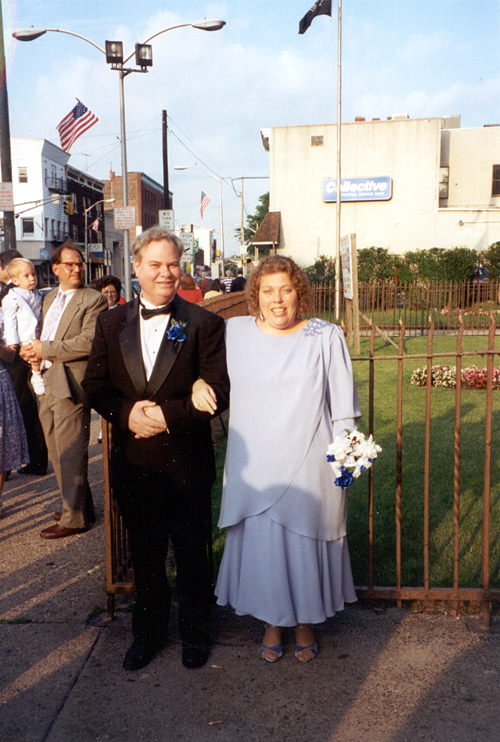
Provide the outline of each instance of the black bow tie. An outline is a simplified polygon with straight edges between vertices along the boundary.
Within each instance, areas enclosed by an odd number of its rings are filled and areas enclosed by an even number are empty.
[[[160,307],[153,309],[149,309],[145,307],[141,304],[141,316],[146,320],[158,315],[165,314],[169,314],[171,311],[171,306],[170,304]]]

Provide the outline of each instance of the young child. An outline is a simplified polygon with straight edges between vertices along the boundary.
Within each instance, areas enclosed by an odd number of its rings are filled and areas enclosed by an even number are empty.
[[[37,278],[34,266],[30,261],[24,258],[16,258],[7,265],[7,271],[14,286],[4,297],[2,301],[5,341],[7,345],[12,346],[30,342],[34,339],[39,339],[42,322],[42,295],[37,289]],[[39,364],[32,364],[32,385],[36,395],[42,395],[46,392]]]

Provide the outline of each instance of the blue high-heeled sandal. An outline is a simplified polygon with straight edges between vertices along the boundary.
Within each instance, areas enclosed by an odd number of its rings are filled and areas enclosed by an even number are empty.
[[[283,645],[279,644],[271,647],[268,647],[261,643],[260,648],[260,657],[268,662],[273,663],[278,661],[282,657],[284,652]],[[271,658],[264,656],[263,652],[267,650],[274,653],[276,656],[275,658]]]
[[[302,646],[297,644],[295,648],[295,656],[299,662],[304,663],[310,662],[312,660],[317,656],[319,649],[317,644],[318,643],[314,642],[307,646]],[[298,654],[305,650],[309,650],[312,654],[308,659],[299,659]]]
[[[284,651],[282,643],[272,646],[267,646],[263,643],[261,643],[260,648],[260,657],[268,662],[273,663],[278,661],[283,655]],[[263,654],[266,650],[276,655],[276,657],[272,658],[267,657]],[[280,632],[282,627],[277,627],[266,623],[265,626],[266,630],[273,628],[280,628]]]
[[[314,641],[309,645],[303,645],[296,644],[295,651],[295,656],[298,661],[304,663],[310,662],[312,660],[317,656],[319,649],[316,641]],[[296,629],[304,629],[312,631],[312,625],[306,624],[297,624]],[[300,659],[298,655],[304,651],[308,651],[312,654],[306,659]],[[314,633],[313,635],[313,641],[314,639]]]

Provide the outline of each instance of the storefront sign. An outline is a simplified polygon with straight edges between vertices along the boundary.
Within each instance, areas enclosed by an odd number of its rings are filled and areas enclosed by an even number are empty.
[[[368,177],[364,178],[341,178],[341,202],[380,201],[386,201],[392,198],[392,177]],[[336,179],[323,179],[323,201],[327,203],[336,202],[337,196],[336,183]]]

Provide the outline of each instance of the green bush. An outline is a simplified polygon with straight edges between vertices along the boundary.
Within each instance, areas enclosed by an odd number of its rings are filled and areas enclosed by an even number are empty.
[[[489,280],[497,280],[500,276],[500,242],[495,242],[480,254],[482,264],[488,271],[488,276]]]

